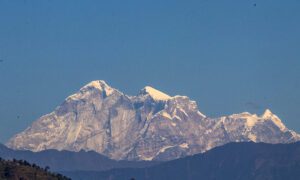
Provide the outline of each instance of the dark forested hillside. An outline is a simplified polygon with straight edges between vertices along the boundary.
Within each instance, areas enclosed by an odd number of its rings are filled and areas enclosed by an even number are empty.
[[[31,164],[26,161],[22,160],[4,160],[0,158],[0,179],[13,180],[68,180],[70,179],[60,174],[54,173],[49,172],[49,167],[42,168],[34,164]]]
[[[209,180],[235,180],[239,179],[248,180],[283,180],[281,179],[292,180],[300,179],[300,143],[288,144],[276,144],[250,143],[233,143],[218,147],[206,153],[192,156],[164,163],[148,168],[136,168],[116,169],[103,172],[65,172],[63,173],[75,179],[104,179],[119,180],[134,179],[138,180],[142,179],[161,180],[169,179],[176,180],[196,180],[200,179]]]

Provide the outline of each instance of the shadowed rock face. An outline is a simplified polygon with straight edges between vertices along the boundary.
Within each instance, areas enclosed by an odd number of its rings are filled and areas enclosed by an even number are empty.
[[[123,159],[130,160],[169,160],[206,151],[214,147],[230,142],[250,141],[272,143],[288,143],[300,140],[300,136],[294,132],[287,129],[278,117],[268,110],[260,117],[254,114],[244,113],[218,118],[208,118],[199,111],[196,102],[191,100],[185,96],[176,96],[172,97],[155,89],[148,86],[141,90],[137,96],[128,96],[106,84],[104,81],[92,81],[77,92],[69,97],[51,113],[43,116],[33,123],[29,128],[11,138],[7,144],[10,148],[37,151],[48,149],[68,150],[72,151],[89,150],[93,150],[114,159],[119,160]]]

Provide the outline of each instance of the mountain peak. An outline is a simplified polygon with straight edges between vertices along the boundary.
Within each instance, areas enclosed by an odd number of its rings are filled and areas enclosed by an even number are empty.
[[[98,89],[102,89],[107,87],[111,87],[103,80],[95,80],[93,81],[92,81],[85,85],[83,88],[89,87],[93,87]]]
[[[261,117],[261,118],[270,120],[283,131],[286,129],[285,125],[283,124],[279,117],[272,113],[271,110],[267,109],[266,109],[262,116]]]
[[[167,100],[171,98],[172,97],[154,88],[149,86],[145,86],[140,92],[140,94],[146,95],[147,94],[153,98],[155,100]]]
[[[111,87],[103,80],[96,80],[92,81],[83,87],[84,88],[95,88],[101,90],[99,91],[103,91],[107,94],[105,95],[108,96],[112,94],[116,89],[115,89]]]
[[[73,94],[66,98],[66,100],[77,100],[83,98],[87,93],[88,95],[91,89],[98,90],[101,92],[104,92],[106,96],[108,96],[112,94],[117,90],[111,87],[103,80],[95,80],[90,82],[81,88],[80,91],[74,94]],[[86,93],[83,93],[84,92]]]
[[[272,113],[270,109],[266,109],[264,113],[263,113],[261,117],[265,119],[267,118],[271,118],[274,114]]]

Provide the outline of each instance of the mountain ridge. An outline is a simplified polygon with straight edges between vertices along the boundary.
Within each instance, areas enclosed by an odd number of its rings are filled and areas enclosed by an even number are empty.
[[[264,114],[260,116],[246,112],[218,118],[213,118],[207,117],[199,111],[197,103],[186,96],[170,96],[151,87],[147,86],[140,91],[136,96],[129,96],[116,89],[111,87],[104,80],[98,80],[91,82],[84,86],[76,93],[66,98],[64,102],[52,112],[40,118],[24,131],[11,138],[6,146],[16,149],[39,151],[47,149],[52,149],[76,151],[85,150],[93,150],[110,158],[118,160],[170,160],[207,151],[214,147],[222,145],[230,142],[239,142],[248,141],[272,143],[288,143],[300,140],[300,135],[286,128],[279,118],[267,109]]]
[[[126,179],[138,179],[159,180],[170,179],[174,180],[191,179],[206,179],[225,180],[223,179],[234,180],[242,179],[249,180],[267,180],[265,179],[279,180],[284,179],[289,180],[300,179],[300,155],[300,142],[288,144],[273,144],[246,142],[241,142],[239,143],[229,143],[220,147],[216,147],[209,151],[202,154],[198,154],[166,162],[153,166],[142,168],[132,168],[114,169],[100,172],[94,171],[78,171],[60,172],[71,177],[75,180],[80,179],[98,180],[111,179],[117,180]]]

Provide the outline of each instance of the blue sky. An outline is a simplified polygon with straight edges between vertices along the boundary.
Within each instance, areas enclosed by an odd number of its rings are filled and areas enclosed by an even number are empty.
[[[40,116],[50,112],[68,96],[90,81],[100,79],[128,94],[133,95],[146,85],[150,85],[171,95],[186,95],[197,101],[200,111],[207,115],[213,117],[246,111],[261,114],[265,108],[269,108],[282,119],[288,127],[300,132],[300,50],[300,1],[294,0],[285,1],[273,0],[196,0],[188,1],[164,0],[140,1],[134,0],[124,1],[114,0],[110,1],[88,0],[83,1],[69,0],[24,0],[20,1],[0,0],[0,129],[0,142],[4,142],[14,134],[24,129]]]

